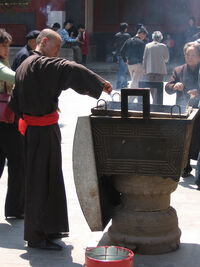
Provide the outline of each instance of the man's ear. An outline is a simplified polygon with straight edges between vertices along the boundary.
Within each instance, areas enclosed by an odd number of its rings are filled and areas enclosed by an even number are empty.
[[[41,42],[42,46],[45,46],[47,42],[48,39],[46,38],[48,37],[44,37]]]

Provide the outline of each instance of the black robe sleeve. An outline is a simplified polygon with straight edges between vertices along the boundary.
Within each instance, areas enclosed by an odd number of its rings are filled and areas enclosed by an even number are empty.
[[[74,62],[65,61],[63,62],[64,66],[62,68],[62,74],[60,78],[60,85],[62,90],[64,90],[68,88],[71,88],[77,92],[77,93],[87,95],[96,98],[97,100],[100,96],[104,87],[106,81],[101,77],[92,71],[88,69],[82,65]]]

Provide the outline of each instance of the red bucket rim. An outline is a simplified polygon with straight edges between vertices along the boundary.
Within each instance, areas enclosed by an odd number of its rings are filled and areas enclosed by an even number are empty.
[[[97,247],[92,247],[86,248],[85,255],[87,258],[92,260],[93,261],[97,262],[101,262],[103,261],[98,259],[92,258],[91,257],[87,255],[87,251],[88,251],[98,248],[106,248],[115,247],[115,248],[128,251],[130,253],[126,256],[128,257],[122,260],[111,260],[108,262],[114,262],[118,263],[116,262],[128,261],[132,260],[134,256],[134,252],[127,248],[122,247],[118,246],[95,246]]]

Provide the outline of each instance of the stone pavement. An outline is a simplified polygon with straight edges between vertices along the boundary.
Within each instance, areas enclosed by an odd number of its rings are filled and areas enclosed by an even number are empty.
[[[76,267],[84,265],[84,255],[86,247],[109,244],[107,234],[107,228],[102,232],[91,232],[85,220],[78,202],[73,179],[72,162],[72,154],[73,136],[76,124],[77,117],[90,114],[90,109],[96,105],[96,100],[88,97],[79,95],[71,90],[64,91],[60,98],[60,105],[61,113],[59,121],[62,133],[63,170],[65,179],[68,207],[70,227],[70,236],[57,242],[65,247],[60,253],[55,251],[51,252],[28,248],[23,240],[23,220],[5,220],[4,215],[4,207],[7,182],[7,169],[6,167],[0,182],[0,267],[32,266],[37,267]],[[200,249],[200,211],[199,207],[200,199],[200,192],[195,190],[194,177],[185,178],[181,178],[178,188],[172,195],[171,205],[177,210],[179,221],[179,226],[182,230],[181,245],[178,251],[161,255],[154,255],[152,256],[136,254],[134,258],[134,267],[199,267]],[[116,74],[109,72],[102,75],[114,84],[116,78]],[[175,100],[165,94],[163,102],[172,104]],[[193,160],[193,168],[197,163]],[[103,97],[110,98],[104,94]],[[194,168],[192,174],[194,175]]]

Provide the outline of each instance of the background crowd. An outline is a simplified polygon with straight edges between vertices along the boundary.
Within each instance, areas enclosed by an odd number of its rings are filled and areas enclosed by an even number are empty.
[[[135,36],[132,37],[128,32],[128,23],[120,23],[120,31],[115,36],[115,40],[114,45],[116,49],[117,61],[119,65],[117,78],[116,89],[127,88],[139,88],[142,80],[149,82],[149,84],[157,82],[158,83],[166,81],[163,86],[168,94],[176,94],[176,104],[180,105],[184,107],[191,106],[195,108],[199,108],[200,92],[200,73],[199,69],[200,65],[200,32],[198,28],[194,17],[190,17],[188,21],[188,25],[185,31],[185,42],[183,45],[183,52],[185,60],[185,64],[175,67],[168,82],[165,79],[167,72],[166,64],[174,58],[176,59],[176,55],[174,49],[175,44],[169,33],[166,33],[163,42],[163,34],[159,31],[154,31],[151,36],[149,35],[146,27],[140,23],[137,26]],[[190,163],[190,159],[198,160],[197,164],[197,168],[195,181],[197,185],[197,189],[200,190],[200,165],[199,161],[200,157],[199,153],[200,149],[199,134],[200,136],[200,119],[198,113],[194,126],[187,164],[183,170],[182,177],[189,177],[192,170]],[[159,95],[163,89],[155,88],[150,88],[153,101],[153,104],[158,104],[158,99]],[[131,82],[128,84],[127,71],[130,74]],[[130,101],[135,101],[135,98],[130,98]]]

